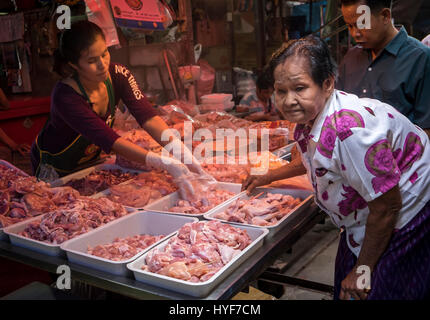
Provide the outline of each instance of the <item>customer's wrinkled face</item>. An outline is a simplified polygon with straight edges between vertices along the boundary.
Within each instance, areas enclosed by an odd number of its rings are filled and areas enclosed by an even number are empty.
[[[286,119],[291,122],[303,124],[313,122],[318,115],[323,109],[327,100],[333,92],[334,79],[332,78],[325,80],[321,88],[312,78],[310,71],[310,67],[307,58],[295,56],[292,56],[286,59],[284,63],[280,64],[275,68],[274,73],[275,103],[276,107]]]
[[[375,10],[371,11],[370,19],[370,29],[360,27],[360,23],[368,22],[359,18],[364,14],[361,11],[357,14],[357,10],[361,5],[365,5],[366,1],[359,1],[358,3],[349,5],[343,5],[341,9],[344,20],[348,28],[350,34],[357,44],[367,49],[373,49],[378,47],[386,35],[387,26],[390,21],[391,14],[389,13],[389,9]]]
[[[106,41],[101,36],[97,36],[95,40],[91,46],[86,50],[82,51],[79,59],[77,64],[72,66],[78,73],[80,77],[84,78],[87,80],[95,82],[103,82],[108,78],[109,74],[110,55],[106,45]]]

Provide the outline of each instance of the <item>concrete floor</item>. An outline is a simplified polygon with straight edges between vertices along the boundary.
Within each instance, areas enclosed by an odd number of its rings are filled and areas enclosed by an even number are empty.
[[[332,224],[329,218],[326,218],[324,224],[317,224],[308,232],[300,238],[292,248],[291,252],[282,254],[271,267],[275,268],[284,266],[284,275],[305,280],[316,282],[330,286],[334,286],[334,267],[340,233],[338,228]],[[284,292],[278,300],[332,300],[333,296],[329,293],[292,285],[283,285]],[[256,281],[250,284],[248,293],[241,292],[232,299],[235,300],[276,300],[277,294],[273,293],[273,287],[269,288]]]
[[[293,247],[290,253],[285,253],[280,256],[272,266],[274,268],[284,266],[284,275],[305,280],[316,282],[330,286],[334,286],[334,266],[339,239],[339,229],[333,225],[329,218],[326,218],[324,224],[317,224],[298,241]],[[329,293],[292,285],[283,285],[283,295],[278,288],[255,281],[251,283],[249,293],[240,293],[232,299],[237,300],[276,300],[275,296],[282,300],[332,300],[333,296]]]
[[[288,268],[284,274],[292,277],[316,282],[332,286],[334,285],[334,265],[339,239],[339,229],[331,223],[330,219],[326,218],[325,224],[318,224],[301,238],[293,247],[291,253],[286,253],[279,257],[279,262],[288,262]],[[324,292],[315,291],[305,288],[287,285],[284,294],[280,299],[283,300],[330,300],[333,298],[331,294]]]

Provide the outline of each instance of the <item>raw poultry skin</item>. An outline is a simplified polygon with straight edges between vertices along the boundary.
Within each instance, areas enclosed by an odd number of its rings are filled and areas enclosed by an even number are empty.
[[[125,172],[119,169],[115,169],[111,170],[100,170],[92,172],[84,178],[78,179],[73,179],[67,182],[64,186],[69,186],[79,191],[81,195],[88,196],[92,195],[98,192],[105,190],[114,185],[120,184],[133,178],[137,176],[137,173]]]
[[[73,201],[46,214],[39,220],[32,222],[19,234],[23,236],[35,240],[55,244],[60,244],[77,236],[97,228],[102,225],[128,214],[122,205],[112,202],[106,198],[102,198],[94,199],[86,197],[81,197]]]
[[[243,199],[239,199],[231,204],[227,209],[214,215],[215,218],[231,222],[236,222],[246,224],[262,226],[272,226],[277,224],[280,220],[291,212],[296,206],[300,204],[302,200],[299,198],[294,198],[289,195],[267,193],[266,197],[260,198],[256,196],[248,200]]]
[[[87,246],[87,253],[106,259],[114,261],[118,261],[127,260],[131,258],[148,247],[161,240],[166,235],[157,235],[155,236],[144,234],[140,235],[136,235],[123,238],[115,238],[111,243],[98,245],[94,247]]]
[[[132,180],[123,184],[113,186],[109,189],[110,193],[107,197],[112,201],[127,206],[136,208],[143,207],[152,202],[177,190],[177,186],[174,184],[172,176],[166,172],[156,171],[155,171],[141,173]]]
[[[51,188],[49,184],[42,181],[37,181],[36,177],[25,176],[14,170],[0,164],[0,229],[25,220],[32,217],[52,211],[63,206],[70,201],[74,201],[80,196],[79,192],[70,187],[63,187]]]
[[[211,186],[207,191],[195,192],[197,193],[196,197],[197,201],[178,200],[177,205],[169,209],[170,212],[182,213],[193,214],[199,214],[204,213],[210,210],[221,203],[226,201],[235,195],[234,193],[226,190],[216,189],[216,186]]]
[[[242,252],[252,241],[246,231],[218,221],[200,221],[186,224],[178,231],[178,235],[171,238],[163,250],[156,248],[150,251],[145,258],[145,264],[140,268],[147,271],[191,282],[203,282],[208,280],[225,265],[231,261],[234,257]]]

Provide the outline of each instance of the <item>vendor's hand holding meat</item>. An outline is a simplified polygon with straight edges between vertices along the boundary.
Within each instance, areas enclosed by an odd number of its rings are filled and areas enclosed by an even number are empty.
[[[194,173],[198,174],[200,179],[205,180],[211,181],[215,182],[216,180],[202,168],[201,163],[197,160],[189,149],[178,139],[174,139],[168,143],[173,150],[181,150],[181,159],[176,159],[186,164],[189,170]],[[175,151],[172,155],[176,156]]]
[[[177,160],[173,158],[164,157],[159,155],[152,152],[148,152],[146,156],[146,164],[154,169],[165,170],[174,178],[177,185],[178,185],[180,194],[183,199],[190,199],[194,193],[193,186],[189,180],[190,172],[184,164]]]

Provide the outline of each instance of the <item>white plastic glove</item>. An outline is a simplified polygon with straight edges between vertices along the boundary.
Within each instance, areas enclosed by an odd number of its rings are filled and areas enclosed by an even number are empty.
[[[188,179],[190,172],[186,166],[177,160],[173,158],[165,157],[159,155],[152,152],[148,152],[146,156],[146,165],[156,169],[163,170],[167,171],[178,183],[179,191],[183,199],[187,200],[191,198],[194,193],[194,190],[191,183]]]
[[[182,150],[181,157],[183,156],[184,162],[185,164],[189,169],[191,171],[198,174],[203,178],[207,180],[211,180],[216,181],[213,177],[206,172],[201,166],[200,162],[195,158],[190,150],[178,139],[174,139],[174,140],[170,142],[170,143],[173,148],[173,150]],[[182,159],[178,159],[178,160],[182,162]],[[175,152],[173,152],[174,157],[175,156]],[[191,163],[189,163],[190,161],[191,159]]]

